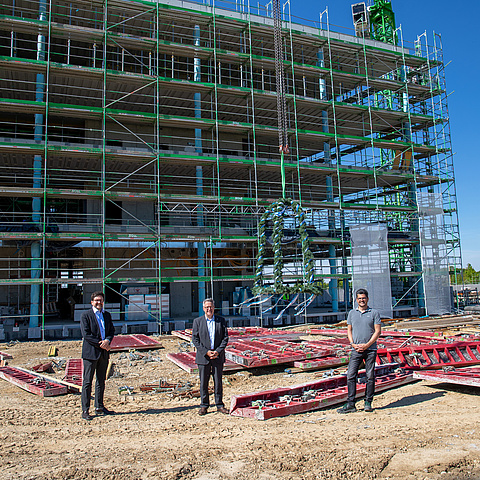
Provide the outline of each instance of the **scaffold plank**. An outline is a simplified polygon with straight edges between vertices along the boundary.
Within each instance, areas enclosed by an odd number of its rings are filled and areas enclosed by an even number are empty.
[[[51,381],[47,381],[43,376],[31,374],[15,367],[4,366],[6,367],[0,367],[0,378],[1,378],[31,393],[45,397],[56,396],[66,394],[68,390],[67,386]]]
[[[189,373],[198,373],[198,367],[195,361],[195,352],[184,352],[180,353],[168,353],[165,357],[184,370]],[[244,368],[242,365],[232,362],[227,359],[225,360],[223,372],[243,370]]]
[[[246,394],[233,396],[231,400],[230,415],[248,417],[263,420],[274,417],[286,416],[291,414],[302,413],[327,407],[344,402],[348,396],[346,374],[336,376],[290,387],[286,387]],[[399,368],[398,364],[390,364],[376,367],[376,380],[375,385],[376,393],[392,388],[414,381],[412,373]],[[365,395],[366,383],[359,383],[357,387],[357,399]],[[360,378],[364,377],[365,370],[359,372]]]
[[[447,370],[449,371],[439,370],[417,371],[413,373],[414,378],[419,379],[435,381],[446,383],[450,383],[471,386],[480,387],[480,367],[464,367],[466,368]]]
[[[162,344],[156,340],[146,335],[142,334],[137,334],[133,335],[122,335],[114,336],[111,345],[111,351],[118,351],[134,349],[139,350],[154,349],[163,348]]]

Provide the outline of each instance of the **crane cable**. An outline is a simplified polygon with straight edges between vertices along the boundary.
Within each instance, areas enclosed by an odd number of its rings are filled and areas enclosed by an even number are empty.
[[[287,122],[286,93],[283,57],[282,24],[282,13],[280,0],[273,0],[274,37],[275,68],[276,74],[277,102],[277,116],[278,126],[279,150],[282,155],[282,161],[284,153],[289,153],[288,141]],[[282,167],[282,177],[283,197],[285,197],[285,172]]]
[[[282,12],[280,0],[272,0],[274,24],[274,44],[276,77],[279,150],[281,157],[281,167],[282,197],[265,210],[260,220],[258,228],[259,244],[254,285],[252,291],[257,297],[262,294],[294,294],[302,292],[311,294],[309,301],[313,301],[314,297],[322,292],[322,288],[314,282],[314,272],[315,262],[310,247],[306,225],[305,212],[299,202],[286,197],[286,184],[284,160],[284,155],[289,153],[287,123],[286,93],[282,33]],[[302,279],[293,284],[288,285],[283,282],[283,262],[282,243],[284,227],[284,220],[285,216],[294,216],[295,221],[298,225],[301,240],[303,271]],[[273,220],[273,230],[272,239],[274,256],[273,261],[273,285],[264,285],[263,273],[266,251],[266,228],[268,220]]]

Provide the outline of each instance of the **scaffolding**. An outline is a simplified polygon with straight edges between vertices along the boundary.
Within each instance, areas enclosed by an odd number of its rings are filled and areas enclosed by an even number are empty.
[[[353,273],[350,226],[378,224],[386,230],[393,306],[420,315],[428,304],[420,223],[419,194],[435,195],[443,221],[436,223],[436,236],[443,238],[442,272],[455,275],[461,264],[458,218],[441,38],[436,32],[429,44],[425,32],[411,45],[404,41],[400,27],[393,32],[399,45],[343,33],[329,23],[327,10],[316,23],[292,16],[289,1],[283,5],[281,27],[288,151],[282,160],[278,147],[274,22],[270,5],[251,7],[243,2],[125,1],[5,0],[0,7],[0,212],[0,313],[4,319],[27,320],[31,328],[44,327],[50,309],[60,309],[60,317],[73,319],[72,304],[88,304],[92,291],[105,288],[107,302],[118,304],[122,320],[131,295],[144,295],[140,308],[159,332],[165,318],[190,318],[198,312],[205,296],[213,296],[220,306],[254,284],[259,222],[271,203],[284,196],[303,206],[317,282],[329,290],[331,311],[348,310]],[[287,282],[302,279],[302,254],[298,239],[298,226],[294,219],[284,224],[283,266]],[[266,248],[265,273],[273,262],[273,248]],[[169,309],[162,311],[159,298],[169,294]],[[148,309],[145,295],[156,296]],[[282,186],[281,161],[286,175]]]

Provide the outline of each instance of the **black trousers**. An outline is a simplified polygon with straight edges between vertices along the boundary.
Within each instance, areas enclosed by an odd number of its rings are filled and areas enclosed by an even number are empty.
[[[93,377],[96,373],[95,392],[95,409],[100,409],[104,407],[104,402],[103,404],[105,386],[106,374],[109,361],[109,352],[103,349],[98,360],[93,360],[83,359],[83,377],[81,397],[82,411],[86,412],[89,410],[91,397]]]
[[[362,361],[365,361],[366,381],[365,401],[372,403],[375,390],[375,363],[377,351],[369,349],[361,353],[352,350],[350,357],[347,373],[347,382],[348,392],[347,403],[351,405],[355,405],[356,389],[357,379],[359,367]]]
[[[211,375],[213,376],[214,388],[215,404],[217,408],[224,407],[223,398],[223,386],[222,382],[223,368],[224,363],[218,360],[214,360],[205,365],[198,365],[200,379],[201,407],[209,407],[209,399],[208,386]]]

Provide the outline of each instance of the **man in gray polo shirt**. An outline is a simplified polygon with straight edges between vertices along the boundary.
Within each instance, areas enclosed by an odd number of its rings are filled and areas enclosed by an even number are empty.
[[[366,379],[367,377],[364,411],[369,412],[373,411],[372,403],[375,387],[375,364],[377,349],[376,341],[381,333],[381,320],[379,312],[373,309],[368,306],[368,292],[364,289],[359,289],[356,293],[357,308],[349,312],[347,319],[347,333],[349,341],[352,347],[347,374],[347,382],[348,392],[347,403],[336,412],[344,414],[356,411],[355,403],[356,391],[357,377],[360,364],[365,360]]]

